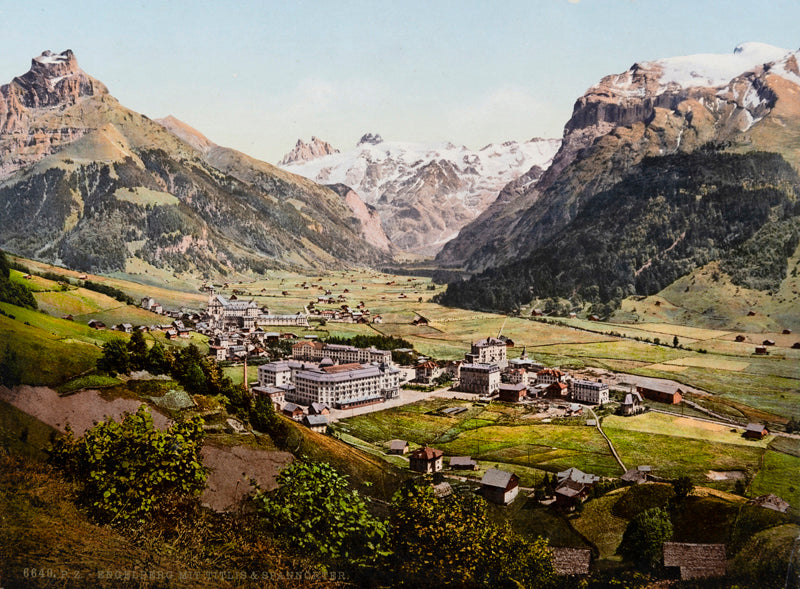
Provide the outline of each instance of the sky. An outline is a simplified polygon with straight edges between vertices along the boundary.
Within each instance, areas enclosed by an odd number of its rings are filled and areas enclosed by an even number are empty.
[[[351,149],[365,132],[380,133],[386,141],[454,142],[476,149],[492,142],[561,136],[575,100],[605,75],[623,72],[635,62],[696,53],[729,53],[741,42],[756,41],[794,50],[800,49],[800,0],[499,0],[307,1],[128,0],[124,2],[85,0],[0,1],[0,84],[26,72],[33,57],[48,49],[56,53],[72,48],[83,71],[103,82],[122,104],[153,119],[172,115],[202,132],[213,141],[275,164],[299,140],[318,136],[342,150]]]

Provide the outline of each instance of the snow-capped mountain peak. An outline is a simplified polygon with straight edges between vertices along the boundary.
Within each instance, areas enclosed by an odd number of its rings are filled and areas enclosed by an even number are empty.
[[[558,139],[533,139],[524,142],[510,141],[487,145],[477,151],[448,142],[432,143],[385,141],[378,134],[366,133],[354,150],[341,153],[334,153],[312,159],[287,161],[289,154],[278,164],[287,170],[324,184],[343,184],[351,187],[364,201],[377,209],[390,239],[399,248],[419,253],[435,253],[448,240],[455,236],[463,225],[475,218],[494,200],[505,185],[536,168],[532,177],[537,177],[551,162],[560,145]]]

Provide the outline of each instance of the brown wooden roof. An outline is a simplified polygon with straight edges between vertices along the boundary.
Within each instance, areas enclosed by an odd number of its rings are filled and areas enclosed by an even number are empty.
[[[559,575],[583,575],[588,574],[591,560],[591,550],[585,549],[555,547],[551,549],[553,554],[553,564],[556,570]]]

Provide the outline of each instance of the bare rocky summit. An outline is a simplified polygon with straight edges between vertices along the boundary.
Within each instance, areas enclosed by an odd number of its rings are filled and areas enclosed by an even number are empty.
[[[330,143],[321,140],[316,137],[312,136],[311,140],[308,144],[299,139],[294,147],[279,163],[280,167],[300,162],[306,162],[321,157],[332,154],[339,153],[339,150],[334,148]]]

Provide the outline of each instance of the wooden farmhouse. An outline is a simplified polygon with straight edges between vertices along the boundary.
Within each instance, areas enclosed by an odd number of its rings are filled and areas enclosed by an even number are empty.
[[[441,471],[443,467],[443,451],[425,446],[412,452],[410,456],[410,470],[423,473],[431,473]]]
[[[749,423],[746,428],[744,435],[746,438],[753,439],[762,439],[767,436],[769,432],[767,428],[761,424],[755,423]]]
[[[486,500],[500,505],[508,505],[515,499],[519,491],[519,478],[513,473],[496,469],[488,469],[481,481],[481,490],[483,495]]]
[[[407,441],[395,439],[389,442],[389,454],[403,455],[409,452],[409,445]]]
[[[499,386],[499,397],[500,401],[512,403],[518,403],[525,399],[527,395],[527,385],[522,383],[514,384],[501,384]]]

